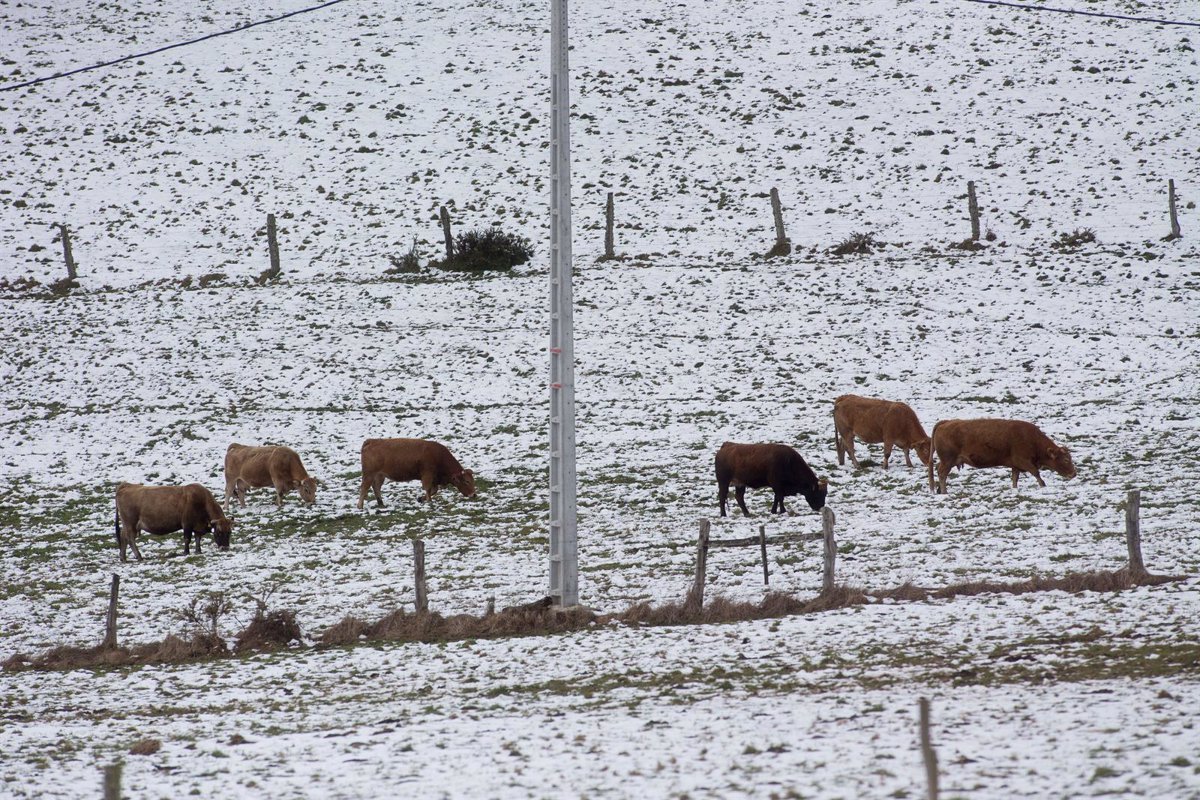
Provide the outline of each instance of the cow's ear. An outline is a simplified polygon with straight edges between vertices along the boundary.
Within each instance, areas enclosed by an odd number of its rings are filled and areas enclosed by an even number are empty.
[[[822,489],[826,489],[828,485],[827,479],[823,478],[818,481],[818,487]]]

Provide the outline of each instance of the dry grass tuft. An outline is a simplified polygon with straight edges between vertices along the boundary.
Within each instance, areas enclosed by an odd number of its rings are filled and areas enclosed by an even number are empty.
[[[364,621],[353,616],[347,615],[342,620],[325,630],[321,635],[318,641],[321,646],[336,646],[352,644],[357,642],[360,636],[365,635],[369,625]]]
[[[162,744],[159,739],[151,738],[145,738],[134,743],[130,748],[128,752],[133,755],[152,755],[160,751]]]
[[[170,634],[160,642],[140,646],[134,650],[133,660],[149,663],[181,663],[228,655],[229,649],[225,641],[215,634],[205,631],[195,631],[189,640]]]
[[[293,610],[284,609],[256,615],[246,627],[236,636],[234,650],[238,653],[271,651],[287,647],[291,641],[302,641],[302,633]]]
[[[895,600],[905,602],[919,602],[929,598],[929,591],[915,585],[909,581],[897,587],[889,590],[868,592],[871,597],[882,600]]]

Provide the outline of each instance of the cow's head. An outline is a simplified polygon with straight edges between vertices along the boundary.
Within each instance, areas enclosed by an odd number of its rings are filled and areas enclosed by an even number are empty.
[[[232,529],[232,521],[223,515],[212,520],[211,525],[211,529],[214,541],[218,549],[226,550],[229,549]]]
[[[813,510],[818,511],[824,507],[828,489],[827,479],[819,480],[815,489],[803,493],[808,503]]]
[[[924,441],[918,442],[913,446],[920,460],[923,465],[928,465],[929,463],[931,448],[930,439],[925,439]]]
[[[1066,448],[1053,445],[1046,449],[1047,464],[1057,473],[1065,479],[1070,479],[1076,476],[1076,470],[1069,452]]]
[[[461,493],[464,497],[471,497],[475,495],[476,490],[473,472],[468,469],[461,472],[451,478],[450,481]]]
[[[315,479],[309,477],[296,482],[294,487],[298,492],[302,501],[307,504],[314,504],[316,497],[316,491],[317,485]]]

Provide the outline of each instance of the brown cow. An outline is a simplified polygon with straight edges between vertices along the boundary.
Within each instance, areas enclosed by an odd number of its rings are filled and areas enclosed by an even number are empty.
[[[283,496],[293,489],[297,490],[302,501],[307,504],[314,504],[316,496],[316,481],[308,475],[297,453],[290,448],[282,446],[248,446],[235,443],[229,446],[225,458],[225,475],[226,479],[224,505],[227,509],[234,496],[244,508],[246,488],[273,486],[275,490],[277,507],[282,508]]]
[[[369,490],[373,490],[378,506],[383,507],[381,488],[385,478],[394,481],[420,480],[424,491],[423,500],[430,501],[441,486],[453,485],[466,497],[473,497],[476,491],[473,472],[465,470],[445,446],[435,441],[405,438],[365,439],[361,449],[362,477],[357,508],[362,509]]]
[[[847,453],[855,469],[860,467],[854,451],[855,435],[865,443],[883,443],[883,469],[888,469],[892,447],[897,446],[903,450],[906,466],[912,467],[909,450],[914,448],[923,464],[928,464],[930,447],[929,440],[914,411],[906,403],[863,397],[849,394],[837,397],[834,403],[835,443],[839,464],[844,465]]]
[[[201,485],[195,483],[182,486],[147,486],[136,484],[120,483],[116,491],[115,532],[119,546],[121,562],[127,561],[126,549],[131,546],[136,560],[143,560],[136,541],[140,531],[161,535],[183,530],[186,554],[190,553],[191,538],[195,534],[197,554],[201,553],[201,534],[211,532],[218,549],[229,549],[232,523],[222,512],[211,492]]]
[[[813,510],[820,510],[825,504],[828,483],[823,479],[819,481],[797,451],[784,444],[742,444],[725,442],[718,451],[715,458],[721,516],[725,518],[729,486],[734,485],[737,504],[746,516],[751,516],[744,501],[745,488],[770,487],[775,493],[770,513],[785,513],[784,497],[802,493]]]
[[[1023,472],[1031,474],[1042,488],[1046,485],[1039,473],[1040,468],[1047,467],[1069,480],[1077,474],[1068,450],[1055,444],[1032,423],[1014,420],[992,419],[942,420],[934,426],[931,439],[931,456],[928,466],[929,487],[935,492],[933,459],[938,459],[937,493],[946,493],[946,479],[952,468],[964,465],[980,468],[1007,467],[1011,469],[1013,489],[1017,487],[1019,474]]]

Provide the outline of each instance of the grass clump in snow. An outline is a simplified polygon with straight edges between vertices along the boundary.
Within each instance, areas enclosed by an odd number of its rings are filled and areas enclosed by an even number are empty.
[[[832,248],[830,252],[835,255],[870,254],[881,247],[882,243],[878,242],[871,233],[856,232]]]
[[[505,232],[496,227],[462,233],[456,237],[452,256],[444,260],[430,262],[430,266],[446,270],[475,272],[491,270],[508,270],[515,266],[528,262],[534,253],[531,242],[525,237]]]
[[[1085,244],[1094,243],[1097,241],[1095,233],[1091,228],[1076,229],[1070,233],[1064,232],[1060,233],[1058,237],[1051,245],[1052,248],[1061,251],[1068,251],[1077,249]]]

